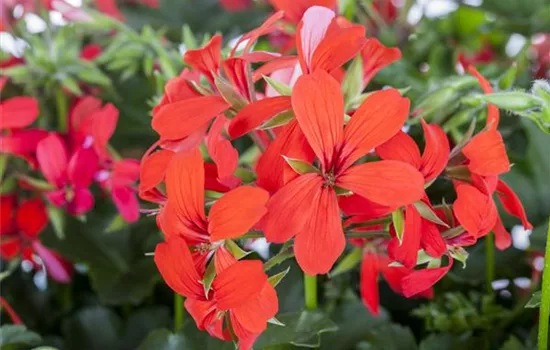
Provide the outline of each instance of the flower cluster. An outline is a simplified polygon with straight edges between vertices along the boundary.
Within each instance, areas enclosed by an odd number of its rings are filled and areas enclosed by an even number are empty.
[[[32,262],[35,268],[45,267],[51,278],[62,283],[70,282],[72,267],[66,260],[40,243],[39,237],[51,219],[53,226],[62,219],[63,211],[70,215],[82,218],[94,207],[93,182],[110,195],[122,218],[129,223],[139,219],[139,205],[136,193],[135,184],[139,176],[139,161],[134,159],[122,159],[109,145],[109,141],[115,130],[118,119],[118,110],[111,104],[103,105],[102,101],[92,96],[75,97],[70,113],[66,113],[62,102],[72,98],[69,92],[60,90],[59,120],[56,131],[41,127],[50,124],[46,115],[41,114],[38,101],[35,97],[18,96],[5,99],[0,103],[1,121],[0,149],[2,161],[2,186],[0,228],[0,256],[6,260],[23,259]],[[1,78],[2,86],[7,83],[8,78]]]
[[[216,35],[201,49],[187,51],[182,59],[190,67],[167,83],[163,98],[153,111],[152,127],[160,137],[142,159],[139,190],[141,198],[158,204],[157,222],[166,239],[156,247],[155,262],[166,283],[176,292],[186,297],[185,306],[200,328],[221,339],[237,338],[241,348],[249,348],[277,312],[277,295],[261,261],[242,259],[247,255],[233,240],[262,235],[270,242],[292,244],[292,250],[301,269],[309,276],[331,272],[349,242],[362,257],[360,294],[367,308],[374,314],[379,314],[377,281],[380,273],[394,291],[407,297],[432,295],[431,287],[449,271],[455,259],[465,260],[465,248],[493,231],[497,248],[506,249],[511,242],[496,209],[495,197],[507,212],[519,218],[527,229],[531,227],[519,199],[499,177],[511,168],[498,127],[500,113],[494,105],[487,105],[486,127],[474,134],[473,126],[460,143],[452,145],[441,127],[410,116],[410,102],[399,89],[391,88],[361,93],[376,73],[401,57],[398,49],[385,47],[375,39],[365,37],[365,29],[335,15],[329,8],[314,5],[298,14],[275,13],[260,27],[244,35],[226,57],[222,53],[222,38]],[[259,37],[277,32],[291,19],[296,19],[295,43],[297,56],[252,50]],[[247,136],[259,152],[250,169],[240,164],[238,151],[230,142]],[[434,182],[447,182],[455,189],[453,198],[430,198],[427,193]],[[422,125],[423,150],[406,131],[405,124]],[[487,94],[492,91],[491,84],[472,67],[467,68]],[[358,94],[349,94],[349,81],[354,80]],[[262,79],[266,81],[265,89],[257,89]]]

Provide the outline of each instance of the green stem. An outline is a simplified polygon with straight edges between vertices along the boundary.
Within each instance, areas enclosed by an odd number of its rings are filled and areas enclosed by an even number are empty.
[[[486,259],[486,282],[487,286],[486,287],[489,294],[493,294],[492,283],[495,278],[495,265],[494,236],[491,231],[486,237],[485,241]]]
[[[7,165],[8,159],[8,154],[1,154],[0,157],[0,182],[1,182],[4,176]]]
[[[182,296],[176,293],[174,293],[174,328],[175,332],[177,332],[182,328],[184,321],[184,307],[183,303],[184,301]]]
[[[56,104],[58,120],[58,132],[66,132],[68,127],[68,104],[67,97],[61,88],[59,88],[56,93]]]
[[[544,350],[548,349],[548,342],[550,310],[550,217],[549,220],[549,226],[547,234],[544,262],[545,263],[543,271],[541,301],[539,312],[538,346],[538,350]]]
[[[305,305],[306,309],[311,311],[316,310],[318,306],[317,297],[317,277],[304,274],[304,281],[305,301]]]

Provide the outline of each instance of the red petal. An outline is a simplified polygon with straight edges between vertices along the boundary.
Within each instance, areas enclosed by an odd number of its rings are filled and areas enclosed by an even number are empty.
[[[215,318],[216,310],[215,301],[204,301],[190,298],[185,300],[185,307],[194,320],[199,330],[205,330],[211,320],[213,315]],[[223,321],[223,318],[219,319]]]
[[[128,222],[134,222],[138,220],[140,215],[139,212],[139,203],[135,192],[132,188],[125,186],[118,186],[111,189],[111,195],[114,203],[118,211],[123,219]]]
[[[328,9],[324,7],[314,6],[306,10],[296,30],[297,48],[301,66],[303,72],[308,73],[313,71],[312,66],[312,59],[315,51],[321,42],[325,37],[327,31],[335,15],[334,11]]]
[[[118,109],[111,104],[107,104],[100,110],[96,112],[90,117],[92,121],[91,128],[91,134],[94,140],[94,147],[100,156],[104,157],[108,157],[108,153],[107,149],[108,143],[116,128],[119,113]]]
[[[37,165],[37,162],[34,156],[38,143],[43,139],[48,136],[48,132],[40,129],[28,129],[24,130],[14,131],[9,135],[0,136],[0,152],[11,154],[23,158],[35,169]]]
[[[380,70],[398,60],[401,58],[401,51],[397,48],[389,48],[383,45],[375,38],[368,38],[361,52],[363,60],[363,76],[364,74],[363,83],[365,87],[370,81]]]
[[[278,11],[284,11],[285,18],[292,22],[297,23],[302,17],[308,8],[315,6],[321,6],[326,7],[330,9],[335,9],[337,5],[337,0],[308,0],[304,1],[288,0],[269,0],[270,4]]]
[[[52,184],[59,188],[64,186],[67,181],[67,174],[68,160],[66,147],[60,137],[53,133],[49,133],[51,134],[38,143],[36,151],[37,159],[41,170],[45,178]]]
[[[317,47],[312,57],[310,70],[314,72],[317,70],[324,70],[331,73],[337,69],[357,55],[363,47],[366,41],[365,36],[365,29],[363,26],[355,25],[351,27],[338,29],[328,33],[324,39],[320,43]]]
[[[255,82],[259,80],[264,76],[270,75],[272,73],[279,70],[292,68],[293,70],[297,66],[298,60],[296,56],[284,56],[273,60],[263,65],[254,71],[253,76],[253,81]]]
[[[252,0],[220,0],[220,3],[223,8],[227,11],[240,11],[245,10],[250,7],[253,3],[252,4]]]
[[[195,226],[202,229],[206,227],[206,218],[204,212],[204,173],[203,160],[199,150],[195,150],[190,152],[181,152],[175,155],[169,165],[166,176],[166,188],[169,201],[173,204],[173,208],[179,220],[187,226],[191,227]]]
[[[374,162],[360,164],[347,169],[342,175],[338,176],[336,183],[337,186],[347,189],[376,203],[388,206],[400,206],[412,203],[422,198],[424,194],[424,179],[420,172],[407,163],[389,160]]]
[[[228,129],[229,134],[232,139],[234,139],[244,135],[263,124],[266,121],[274,117],[278,114],[287,110],[291,109],[290,96],[276,96],[278,97],[266,98],[249,104],[239,111],[237,115],[232,119]]]
[[[453,210],[460,224],[473,236],[478,237],[488,233],[494,227],[498,214],[492,198],[485,195],[471,185],[461,183],[456,186],[457,198],[453,205]]]
[[[115,0],[98,0],[94,2],[97,8],[97,9],[105,14],[118,19],[121,21],[124,21],[124,17],[123,15],[118,8]]]
[[[238,261],[223,245],[216,250],[215,254],[214,259],[216,274],[219,274],[226,269]]]
[[[276,315],[278,308],[278,298],[275,290],[268,281],[264,286],[259,295],[249,300],[241,306],[232,309],[233,316],[243,328],[252,333],[260,333],[266,329],[267,321]]]
[[[363,258],[361,265],[360,276],[360,287],[361,297],[364,304],[372,314],[377,316],[380,314],[379,305],[378,275],[379,269],[379,263],[376,254],[372,253],[366,253]]]
[[[414,140],[409,135],[399,130],[394,136],[384,143],[376,147],[376,152],[379,157],[385,160],[397,160],[410,164],[419,170],[421,163],[421,157],[419,149]]]
[[[339,84],[330,75],[321,70],[309,75],[300,76],[293,90],[292,99],[292,106],[299,124],[310,145],[322,164],[324,169],[328,170],[333,164],[335,149],[342,141],[344,117],[344,103]]]
[[[420,245],[422,234],[422,220],[420,215],[413,205],[407,205],[405,212],[405,221],[403,237],[401,244],[400,245],[397,237],[394,237],[388,246],[388,252],[391,258],[401,263],[408,268],[412,268],[416,265],[418,252]]]
[[[344,250],[345,246],[345,239],[342,227],[336,194],[332,187],[322,187],[318,187],[312,200],[308,203],[312,208],[311,214],[307,215],[309,220],[296,236],[294,245],[294,249],[297,261],[304,272],[310,275],[323,274],[327,273]]]
[[[15,205],[15,201],[16,197],[13,195],[0,195],[0,234],[6,234],[11,233],[14,229],[14,223]]]
[[[203,287],[201,283],[201,278],[196,269],[188,247],[184,239],[178,237],[174,237],[164,242],[158,244],[155,250],[154,260],[165,282],[177,293],[187,297],[201,300],[205,299]]]
[[[3,101],[0,105],[0,112],[2,116],[0,120],[0,129],[23,128],[32,124],[36,119],[38,117],[39,111],[38,103],[36,99],[32,97],[14,97]]]
[[[385,206],[375,203],[364,197],[355,194],[350,196],[339,196],[339,205],[342,211],[347,215],[361,215],[364,221],[370,220],[382,217],[387,215],[394,211],[397,208]]]
[[[304,227],[312,214],[313,210],[312,203],[323,184],[323,179],[317,174],[310,173],[301,176],[290,182],[282,188],[274,195],[270,199],[267,204],[268,213],[264,221],[263,230],[268,241],[272,242],[281,243],[287,241]]]
[[[263,270],[263,266],[260,260],[246,260],[239,261],[229,267],[216,276],[213,283],[213,287],[217,302],[217,308],[221,310],[226,310],[236,308],[242,306],[249,300],[258,296],[267,282],[267,276]]]
[[[98,157],[95,151],[90,148],[79,148],[72,156],[69,162],[67,170],[68,176],[70,183],[77,187],[87,188],[93,182],[94,176],[98,168]]]
[[[427,182],[434,180],[444,169],[446,166],[450,152],[449,142],[445,133],[442,128],[437,125],[432,125],[425,123],[423,119],[421,121],[426,141],[425,147],[422,156],[422,166],[420,170],[424,176]]]
[[[498,184],[496,188],[497,195],[503,206],[506,212],[522,220],[522,225],[527,229],[532,229],[533,225],[529,221],[526,214],[525,210],[519,198],[515,192],[505,183],[501,180],[498,180]]]
[[[209,221],[208,230],[211,236],[210,239],[212,242],[224,239],[236,238],[242,235],[252,228],[267,212],[265,205],[269,198],[269,194],[264,189],[248,186],[241,186],[227,193],[215,202],[210,211],[208,221]]]
[[[499,175],[510,170],[510,165],[502,137],[498,131],[494,130],[481,132],[472,138],[470,142],[463,148],[462,153],[468,158],[469,162],[468,166],[471,172],[484,176]]]
[[[192,134],[206,125],[217,115],[229,108],[229,104],[220,96],[201,96],[165,105],[158,110],[152,121],[152,127],[160,136],[164,140],[175,140],[182,139]]]
[[[148,191],[153,189],[164,181],[165,176],[168,165],[174,155],[174,152],[166,150],[161,150],[156,152],[155,152],[143,159],[141,163],[139,187],[140,196],[141,196]]]
[[[220,65],[221,51],[222,39],[221,35],[215,35],[210,40],[203,48],[191,50],[187,50],[183,58],[184,61],[196,70],[200,71],[202,73],[208,78],[212,85],[214,85],[214,76],[218,76],[218,70]]]
[[[340,169],[344,169],[352,164],[358,159],[363,156],[395,135],[402,127],[409,113],[410,101],[406,98],[401,97],[398,91],[394,89],[389,89],[375,92],[368,96],[355,113],[345,128],[344,139],[344,146],[342,152]]]
[[[71,283],[72,265],[63,259],[60,255],[53,251],[43,246],[37,239],[32,242],[32,247],[34,251],[40,258],[46,269],[48,275],[54,280],[59,283]]]
[[[94,205],[94,198],[92,194],[89,189],[85,188],[75,188],[74,191],[74,196],[72,200],[67,208],[68,213],[72,215],[81,215],[86,213],[92,209]]]
[[[35,239],[48,223],[48,218],[44,204],[39,198],[30,198],[32,199],[27,199],[21,202],[18,207],[16,213],[16,225],[20,232],[30,239]]]
[[[135,159],[124,159],[119,161],[115,161],[111,175],[111,182],[113,186],[131,186],[139,179],[140,167],[140,162]]]
[[[512,245],[512,239],[509,232],[506,230],[500,218],[497,218],[496,224],[495,225],[492,230],[495,236],[495,246],[500,250],[504,250],[508,248]]]
[[[308,142],[295,120],[284,126],[273,142],[268,147],[264,153],[260,158],[256,167],[257,177],[257,185],[267,190],[271,193],[275,192],[291,180],[284,175],[290,172],[295,173],[286,162],[282,156],[283,155],[290,158],[303,160],[309,163],[312,162],[315,156]]]
[[[276,22],[280,20],[284,16],[283,12],[279,11],[273,14],[263,22],[261,26],[243,35],[237,42],[234,46],[231,52],[231,57],[234,57],[237,49],[241,46],[239,45],[246,40],[247,41],[244,50],[243,48],[243,53],[247,54],[256,42],[261,36],[272,32],[277,29]]]
[[[403,278],[402,283],[402,288],[404,296],[409,298],[425,291],[430,288],[436,283],[443,278],[453,265],[453,261],[450,257],[448,266],[437,268],[430,268],[419,270],[414,271],[409,275]]]
[[[206,142],[207,149],[210,156],[217,166],[218,180],[222,183],[231,182],[235,180],[234,172],[237,169],[239,156],[237,150],[232,145],[229,140],[222,135],[225,124],[228,120],[225,116],[221,115],[215,118],[215,120],[209,131]]]
[[[81,127],[83,122],[93,113],[101,108],[102,102],[98,99],[92,96],[85,96],[77,101],[72,108],[70,115],[71,130],[74,132],[79,131]]]
[[[496,130],[499,124],[499,111],[497,106],[488,103],[488,111],[486,125],[490,127],[490,129]],[[493,92],[493,89],[491,85],[473,66],[469,66],[467,69],[469,73],[475,77],[478,81],[481,87],[485,94],[489,94]]]
[[[6,260],[10,260],[18,256],[21,250],[22,240],[19,236],[15,236],[9,235],[8,237],[4,236],[0,242],[0,256]]]
[[[422,231],[421,244],[423,249],[425,250],[427,254],[435,258],[438,258],[445,254],[447,250],[446,244],[436,224],[423,219],[422,224]]]

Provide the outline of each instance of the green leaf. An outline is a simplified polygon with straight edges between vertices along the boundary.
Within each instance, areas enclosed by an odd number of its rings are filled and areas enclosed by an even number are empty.
[[[331,278],[348,271],[354,268],[361,262],[363,254],[361,247],[354,247],[336,266],[330,273]]]
[[[234,109],[239,110],[246,106],[247,102],[235,89],[229,82],[224,79],[217,76],[215,79],[215,83],[218,90],[227,103],[229,103]]]
[[[183,42],[186,47],[186,49],[191,50],[189,49],[194,49],[198,48],[198,44],[196,39],[191,29],[188,24],[185,24],[182,29],[182,34]]]
[[[469,255],[467,251],[463,248],[459,246],[456,246],[449,249],[449,251],[450,255],[455,259],[459,261],[463,264],[463,268],[466,268],[466,263]]]
[[[369,345],[368,350],[400,350],[404,349],[411,350],[416,350],[417,348],[416,342],[412,333],[409,328],[406,328],[400,325],[394,324],[384,324],[384,325],[366,330],[365,339],[366,337],[366,343]]]
[[[118,335],[121,325],[120,319],[114,312],[107,308],[99,306],[82,308],[72,316],[65,319],[62,326],[62,330],[65,337],[65,346],[70,349],[91,350],[97,350],[114,349],[118,347]]]
[[[289,123],[291,121],[295,119],[295,116],[293,110],[289,109],[291,110],[284,111],[278,114],[259,127],[260,130],[264,130],[273,128],[285,125]]]
[[[502,346],[499,350],[527,350],[527,349],[521,342],[518,338],[512,335],[510,335],[510,336]]]
[[[268,325],[268,328],[260,335],[254,346],[260,349],[263,348],[287,344],[291,344],[297,346],[313,348],[320,346],[320,334],[328,332],[334,332],[338,330],[337,325],[332,321],[321,311],[304,311],[296,313],[290,313],[278,315],[278,319],[285,325],[284,327],[272,325]]]
[[[310,164],[304,161],[297,159],[287,157],[283,155],[282,156],[289,166],[298,174],[302,175],[308,173],[320,172],[317,168]]]
[[[79,86],[77,81],[71,77],[69,76],[65,76],[60,79],[61,85],[75,95],[79,96],[82,95],[82,91]]]
[[[294,257],[294,253],[291,248],[292,248],[290,241],[286,241],[281,247],[278,253],[266,262],[264,264],[264,271],[268,271],[272,268],[280,264],[286,260],[291,258]]]
[[[541,100],[534,96],[524,92],[515,91],[511,92],[500,92],[484,95],[477,96],[478,98],[484,101],[495,105],[500,108],[513,111],[524,111],[542,105]]]
[[[17,176],[20,179],[27,183],[31,186],[41,191],[51,191],[55,189],[55,187],[47,182],[43,180],[37,179],[29,176],[23,175],[22,174]]]
[[[4,280],[4,279],[8,277],[19,267],[21,263],[20,259],[16,258],[7,263],[7,268],[3,271],[0,274],[0,282]]]
[[[392,215],[392,220],[396,233],[396,235],[398,239],[400,244],[402,243],[404,231],[404,216],[403,212],[401,208],[399,208],[392,212],[391,217]]]
[[[525,308],[539,308],[541,303],[542,293],[541,291],[534,292],[532,296],[525,306]]]
[[[290,270],[290,265],[288,268],[268,278],[269,283],[274,287],[276,287],[288,273]]]
[[[127,227],[128,223],[124,220],[120,214],[117,214],[110,222],[106,229],[105,230],[106,233],[110,233],[118,231],[123,229]]]
[[[185,322],[183,329],[179,333],[174,333],[166,329],[158,329],[151,332],[137,349],[140,350],[234,350],[235,348],[232,342],[225,342],[211,336],[207,332],[197,330],[195,323],[191,320]]]
[[[439,218],[427,204],[422,201],[418,201],[413,204],[423,218],[427,220],[442,226],[449,228],[449,225],[447,224]]]
[[[42,340],[39,334],[29,330],[23,325],[6,324],[0,327],[0,345],[3,348],[9,345],[25,345],[30,346],[38,344]]]
[[[225,246],[238,261],[251,253],[251,251],[245,251],[232,240],[226,240],[225,242]]]
[[[280,94],[283,96],[290,96],[292,92],[292,88],[288,85],[281,82],[275,80],[269,77],[264,75],[263,78],[266,82],[268,84],[275,90]]]
[[[333,321],[338,325],[338,331],[330,333],[323,334],[321,341],[321,349],[325,350],[342,349],[357,349],[357,344],[362,340],[366,339],[366,335],[368,330],[381,326],[388,323],[389,315],[383,308],[379,316],[375,316],[369,313],[362,302],[358,300],[353,300],[338,305],[330,316]]]
[[[120,347],[121,350],[132,350],[137,348],[145,339],[149,333],[157,329],[171,326],[171,318],[169,308],[162,306],[153,306],[140,309],[129,316],[119,341]]]
[[[510,89],[513,85],[515,81],[517,74],[518,70],[518,66],[516,62],[514,62],[502,75],[500,78],[499,83],[499,88],[502,90],[506,90]]]
[[[54,231],[59,239],[64,239],[65,235],[64,231],[65,221],[65,213],[59,208],[49,204],[47,207],[48,216],[53,227]]]
[[[206,268],[203,279],[203,285],[206,298],[207,298],[213,282],[216,275],[215,263],[214,259],[211,259]]]
[[[363,81],[363,64],[361,55],[357,55],[348,68],[344,77],[342,84],[342,91],[344,95],[346,106],[349,106],[360,94],[364,86]]]

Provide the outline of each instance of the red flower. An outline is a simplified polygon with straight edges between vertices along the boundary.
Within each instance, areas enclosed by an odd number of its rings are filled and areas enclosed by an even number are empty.
[[[0,256],[5,259],[10,260],[15,258],[19,255],[37,265],[36,259],[33,258],[33,253],[39,256],[42,264],[44,264],[50,277],[61,283],[66,283],[70,282],[71,276],[71,265],[67,262],[56,253],[43,246],[39,241],[38,236],[48,224],[48,217],[43,202],[38,198],[33,198],[24,200],[17,204],[15,196],[2,196],[0,199]]]
[[[113,162],[110,170],[102,170],[98,172],[96,178],[105,189],[109,192],[114,203],[122,218],[128,222],[136,222],[139,218],[139,204],[134,186],[139,177],[140,166],[139,161],[131,159],[126,159]]]
[[[88,188],[91,184],[98,167],[98,157],[92,148],[79,147],[69,158],[65,144],[59,136],[54,133],[52,133],[37,144],[37,157],[41,172],[47,180],[55,189],[46,193],[46,195],[50,202],[56,206],[65,208],[70,215],[81,215],[91,210],[94,204],[94,199],[92,194]]]
[[[409,164],[396,161],[382,161],[352,165],[361,157],[397,133],[408,115],[409,101],[399,95],[398,91],[390,89],[371,94],[359,108],[345,128],[343,98],[338,83],[324,71],[318,70],[314,74],[302,76],[295,86],[292,97],[292,104],[298,123],[321,165],[321,172],[302,175],[283,186],[268,202],[268,216],[263,228],[268,241],[283,242],[295,235],[295,253],[299,264],[305,272],[312,275],[327,272],[344,249],[345,242],[340,220],[336,188],[346,189],[382,205],[405,205],[421,199],[423,191],[423,176]]]
[[[266,212],[265,204],[268,199],[268,193],[262,189],[249,186],[241,186],[225,194],[213,204],[207,218],[204,211],[204,167],[201,155],[198,149],[190,152],[181,152],[175,155],[169,165],[166,175],[167,202],[159,215],[158,220],[161,228],[167,236],[183,236],[190,245],[205,244],[213,249],[219,246],[216,242],[226,239],[236,238],[242,235],[252,228],[262,217]]]
[[[200,282],[203,276],[196,267],[186,242],[180,237],[168,237],[166,242],[159,244],[155,251],[155,262],[167,284],[176,292],[187,297],[185,306],[201,330],[206,330],[212,335],[225,340],[231,339],[227,329],[224,329],[224,318],[230,319],[233,331],[239,340],[239,349],[250,349],[257,336],[266,329],[267,320],[275,316],[278,310],[278,300],[275,290],[268,281],[260,261],[236,261],[227,251],[219,250],[215,256],[216,275],[213,281],[211,290],[206,297],[204,287]]]

